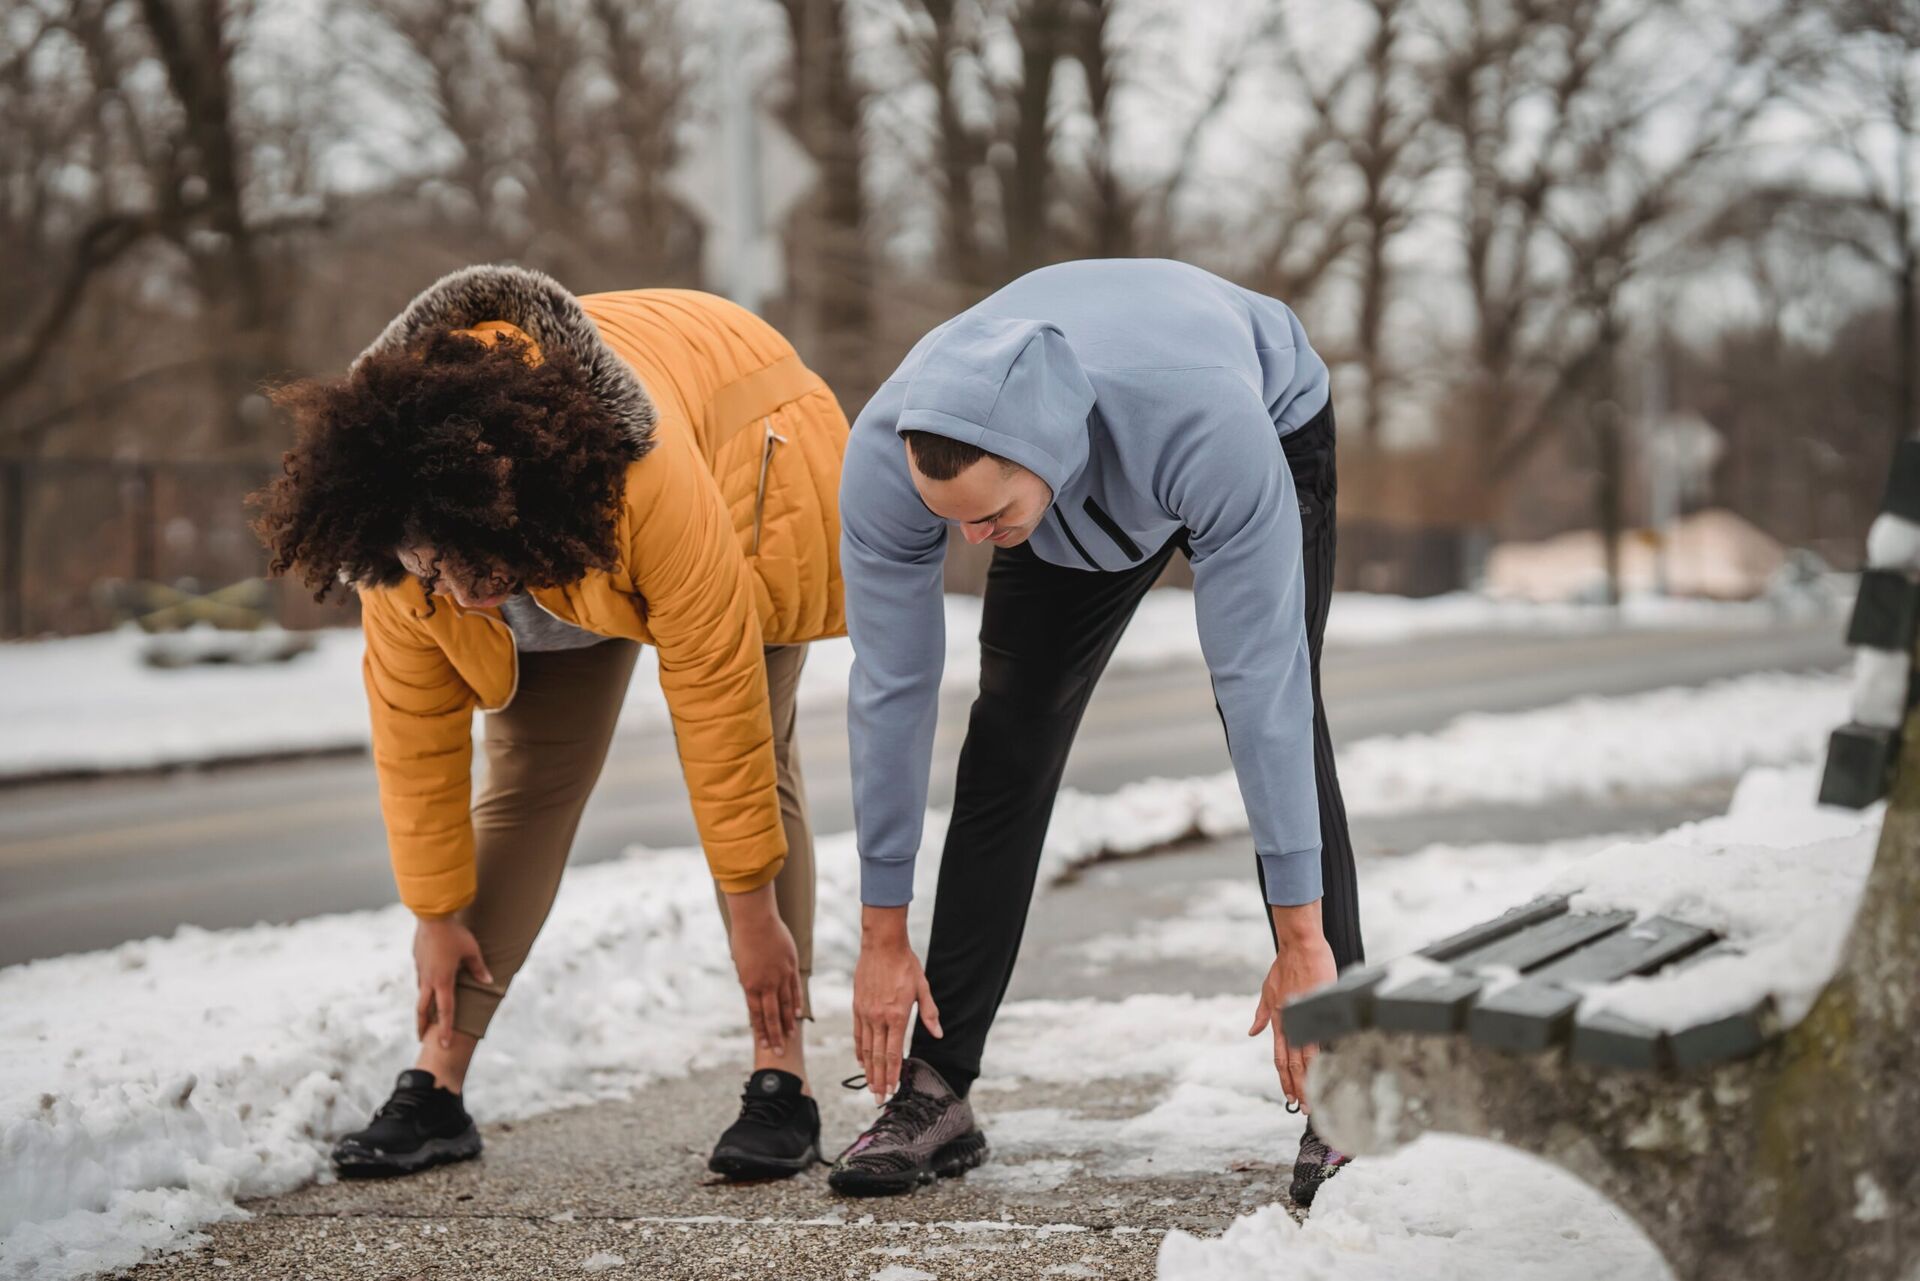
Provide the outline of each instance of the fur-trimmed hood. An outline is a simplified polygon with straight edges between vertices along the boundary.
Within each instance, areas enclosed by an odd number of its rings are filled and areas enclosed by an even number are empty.
[[[523,332],[545,357],[560,352],[575,361],[585,372],[590,389],[614,415],[632,444],[632,456],[637,460],[651,450],[658,411],[632,367],[607,344],[576,297],[552,277],[536,270],[506,265],[476,265],[450,273],[417,295],[353,364],[356,368],[368,355],[406,349],[432,329],[465,329],[491,322],[504,322]]]

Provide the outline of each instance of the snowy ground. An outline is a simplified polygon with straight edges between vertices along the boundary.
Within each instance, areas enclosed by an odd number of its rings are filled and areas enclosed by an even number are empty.
[[[0,741],[0,778],[143,768],[365,746],[368,733],[360,676],[361,639],[356,629],[321,632],[316,651],[283,664],[154,669],[139,661],[144,635],[134,631],[0,646],[0,721],[11,729]],[[1329,643],[1337,646],[1386,643],[1422,636],[1494,631],[1575,632],[1614,627],[1766,627],[1779,621],[1781,607],[1768,603],[1725,604],[1652,598],[1630,601],[1618,619],[1600,607],[1502,602],[1462,593],[1424,600],[1360,594],[1341,594],[1331,614]],[[1149,595],[1113,658],[1116,670],[1200,661],[1191,594],[1164,590]],[[978,597],[948,597],[948,682],[967,686],[977,678]],[[844,699],[852,648],[841,639],[814,645],[803,679],[802,698],[828,704]],[[665,723],[666,712],[645,652],[620,722],[630,730]]]
[[[186,928],[174,936],[0,971],[0,1274],[46,1281],[119,1266],[237,1211],[235,1200],[285,1191],[322,1173],[325,1138],[361,1122],[409,1051],[408,919],[397,908],[216,934]],[[1590,884],[1599,898],[1711,918],[1742,938],[1754,966],[1718,978],[1731,991],[1775,982],[1768,965],[1783,955],[1827,965],[1870,853],[1876,820],[1813,810],[1809,768],[1754,775],[1729,817],[1631,848],[1595,841],[1428,849],[1362,867],[1363,905],[1374,955],[1388,956],[1525,899],[1558,878]],[[723,1052],[738,1036],[737,998],[702,859],[685,849],[574,869],[565,880],[552,922],[490,1035],[484,1078],[490,1116],[500,1119],[623,1094]],[[1464,720],[1438,734],[1358,743],[1341,762],[1356,813],[1610,793],[1646,783],[1730,777],[1753,765],[1808,765],[1846,705],[1840,678],[1751,677],[1711,687]],[[1572,1184],[1542,1195],[1539,1173],[1507,1156],[1422,1146],[1349,1172],[1303,1228],[1278,1211],[1253,1217],[1216,1243],[1169,1239],[1164,1277],[1265,1276],[1258,1261],[1285,1247],[1289,1277],[1498,1276],[1562,1247],[1543,1234],[1548,1224],[1568,1227],[1564,1257],[1588,1260],[1532,1276],[1663,1275],[1658,1264],[1597,1268],[1592,1261],[1650,1257],[1604,1205]],[[1010,1006],[993,1054],[1000,1078],[1045,1081],[1087,1071],[1086,1027],[1102,1028],[1103,1070],[1162,1078],[1164,1095],[1143,1114],[1105,1121],[995,1103],[996,1143],[1013,1158],[991,1178],[1069,1179],[1073,1163],[1021,1164],[1022,1146],[1086,1151],[1120,1172],[1151,1155],[1157,1170],[1213,1168],[1240,1152],[1273,1153],[1295,1133],[1259,1046],[1245,1039],[1246,998],[1140,997],[1079,1007],[1070,1021],[1041,1001]],[[1059,810],[1049,839],[1052,870],[1197,831],[1231,835],[1245,826],[1228,784],[1218,779],[1141,783],[1109,798],[1072,797]],[[1199,884],[1183,913],[1085,947],[1088,965],[1112,948],[1259,967],[1259,931],[1222,925],[1259,910],[1240,885]],[[856,871],[850,836],[821,839],[817,1001],[842,1004],[853,951]],[[943,823],[934,815],[919,873],[929,892]],[[1667,992],[1640,997],[1657,1015],[1699,995]],[[1457,1195],[1457,1172],[1462,1161],[1473,1171],[1471,1195]],[[1326,1271],[1297,1271],[1298,1260],[1323,1258]]]

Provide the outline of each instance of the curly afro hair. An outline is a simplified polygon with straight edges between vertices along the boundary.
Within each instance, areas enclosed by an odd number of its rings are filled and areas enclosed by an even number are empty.
[[[297,572],[320,601],[343,584],[393,586],[407,577],[396,553],[402,545],[430,544],[449,560],[528,587],[556,586],[617,563],[615,532],[626,467],[637,454],[618,417],[592,392],[577,363],[558,353],[536,363],[527,345],[507,338],[492,344],[439,328],[404,348],[370,352],[342,378],[299,381],[276,390],[273,402],[293,418],[297,436],[278,477],[248,500],[257,513],[252,526],[270,552],[271,573]]]

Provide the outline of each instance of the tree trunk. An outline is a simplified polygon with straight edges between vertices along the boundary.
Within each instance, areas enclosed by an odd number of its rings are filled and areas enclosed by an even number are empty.
[[[786,113],[789,125],[819,169],[817,184],[793,216],[789,280],[800,317],[800,331],[809,341],[821,373],[848,401],[863,401],[886,371],[870,369],[873,273],[865,235],[866,203],[864,189],[864,93],[854,76],[846,0],[783,0],[792,39],[794,91]]]

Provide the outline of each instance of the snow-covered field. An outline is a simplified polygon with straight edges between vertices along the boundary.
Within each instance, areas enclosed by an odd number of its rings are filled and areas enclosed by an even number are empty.
[[[213,762],[262,755],[363,747],[369,734],[360,679],[361,640],[357,629],[319,632],[316,650],[282,665],[153,669],[138,658],[145,638],[137,630],[0,646],[0,721],[11,731],[0,739],[0,778]],[[1596,606],[1523,604],[1463,593],[1423,600],[1361,594],[1340,594],[1330,614],[1330,645],[1382,644],[1422,636],[1496,631],[1575,632],[1611,627],[1765,627],[1779,622],[1779,606],[1762,602],[1731,604],[1651,598],[1630,601],[1618,619]],[[1182,590],[1150,593],[1113,659],[1116,670],[1200,661],[1191,594]],[[953,595],[948,600],[948,683],[963,688],[977,680],[979,598]],[[800,697],[821,706],[843,701],[852,658],[848,641],[819,642],[811,650]],[[667,722],[649,651],[644,652],[620,723],[635,730]]]
[[[410,1050],[408,920],[400,908],[217,933],[185,928],[172,937],[0,970],[0,1276],[80,1277],[184,1240],[196,1225],[238,1214],[236,1199],[287,1190],[322,1173],[326,1138],[362,1121]],[[1651,846],[1554,845],[1435,848],[1362,867],[1363,907],[1374,955],[1389,956],[1527,898],[1557,877],[1590,886],[1598,899],[1714,921],[1742,938],[1750,969],[1717,977],[1724,991],[1775,985],[1774,960],[1829,966],[1878,821],[1813,809],[1809,768],[1753,775],[1728,818],[1672,832]],[[738,1036],[738,1001],[702,858],[682,849],[571,870],[553,920],[496,1023],[476,1078],[499,1119],[614,1095],[729,1053]],[[1846,703],[1841,679],[1756,677],[1698,690],[1583,703],[1514,716],[1470,718],[1438,734],[1357,744],[1342,763],[1357,810],[1606,793],[1646,782],[1726,777],[1755,764],[1810,763]],[[1527,1250],[1562,1250],[1536,1230],[1552,1221],[1576,1224],[1590,1247],[1610,1211],[1541,1208],[1537,1172],[1496,1153],[1462,1157],[1425,1147],[1350,1171],[1304,1229],[1273,1213],[1237,1226],[1224,1244],[1169,1242],[1168,1277],[1234,1275],[1235,1262],[1287,1243],[1374,1268],[1340,1276],[1500,1275]],[[1151,1151],[1159,1168],[1208,1169],[1237,1151],[1270,1155],[1294,1133],[1260,1046],[1244,1037],[1246,1002],[1146,996],[1086,1011],[1113,1030],[1111,1070],[1164,1078],[1166,1095],[1152,1111],[1119,1123],[1007,1108],[994,1112],[997,1140],[1014,1160],[997,1177],[1067,1177],[1059,1168],[1017,1172],[1020,1146],[1085,1133],[1090,1160],[1115,1173]],[[1195,830],[1221,834],[1245,829],[1229,785],[1220,779],[1141,783],[1109,798],[1073,797],[1056,812],[1047,858],[1055,871],[1108,851],[1135,850]],[[1130,934],[1126,946],[1176,953],[1238,936],[1249,969],[1263,965],[1256,907],[1243,890],[1201,885],[1185,913]],[[818,1000],[843,1005],[853,951],[857,874],[850,836],[819,841]],[[1002,1081],[1085,1068],[1083,1018],[1069,1045],[1044,1007],[1010,1006],[992,1054]],[[1468,1198],[1432,1189],[1438,1169],[1471,1158],[1479,1185]],[[923,895],[930,893],[944,821],[933,814],[919,868]],[[1630,998],[1629,1008],[1658,1015],[1700,995],[1668,991]],[[1583,753],[1577,766],[1537,762],[1553,744]],[[1733,751],[1678,726],[1720,726]]]

